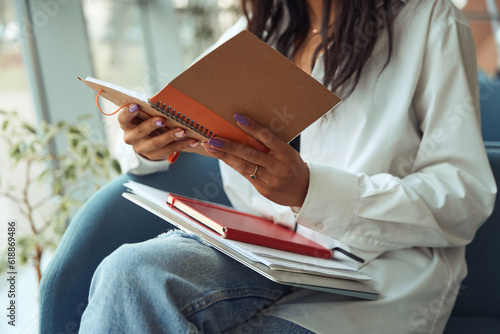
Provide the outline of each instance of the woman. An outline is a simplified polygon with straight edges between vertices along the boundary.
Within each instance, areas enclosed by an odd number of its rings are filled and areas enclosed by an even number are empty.
[[[162,136],[149,136],[162,122],[156,118],[140,123],[136,121],[137,106],[121,111],[119,119],[128,147],[123,167],[131,173],[140,174],[176,168],[163,161],[170,153],[200,144],[219,161],[225,194],[236,209],[259,214],[296,229],[300,233],[329,247],[339,244],[366,261],[361,265],[352,263],[372,278],[371,285],[381,293],[376,301],[366,301],[305,289],[296,290],[271,282],[183,233],[172,233],[144,242],[119,246],[100,245],[92,238],[85,243],[94,249],[106,247],[112,253],[100,264],[93,277],[88,306],[83,314],[81,332],[154,332],[357,333],[441,333],[444,328],[466,270],[464,248],[480,225],[491,213],[496,189],[484,150],[478,121],[477,78],[472,37],[464,17],[448,0],[370,1],[248,1],[242,1],[245,16],[221,38],[220,43],[246,28],[271,45],[343,98],[342,104],[303,132],[300,137],[300,156],[292,147],[272,136],[262,136],[263,127],[244,115],[234,114],[242,129],[258,138],[271,149],[270,154],[238,154],[245,148],[224,138],[201,143],[185,138],[183,130],[173,129]],[[64,249],[73,250],[78,238],[90,238],[84,227],[92,225],[93,214],[81,215],[70,226],[41,290],[42,302],[55,290],[47,281],[61,278],[53,272],[65,270],[78,256],[63,255]],[[42,323],[50,323],[49,305],[42,303]],[[136,218],[131,216],[119,224],[124,230],[132,227]],[[150,239],[159,230],[147,227]],[[110,222],[100,218],[99,225],[112,226]]]

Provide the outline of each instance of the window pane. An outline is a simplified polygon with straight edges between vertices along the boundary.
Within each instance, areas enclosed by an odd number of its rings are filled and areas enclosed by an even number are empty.
[[[0,110],[9,112],[16,111],[25,120],[35,123],[35,113],[34,106],[22,53],[21,39],[15,11],[14,0],[0,0]],[[23,310],[23,315],[16,318],[16,328],[22,332],[32,332],[36,330],[37,320],[37,296],[36,273],[31,265],[20,267],[19,262],[19,253],[21,249],[18,243],[16,250],[17,256],[16,269],[19,273],[16,282],[18,289],[22,291],[17,298],[17,307]],[[7,244],[7,222],[13,218],[16,222],[16,241],[19,236],[31,233],[27,220],[21,213],[16,203],[0,195],[0,254],[4,254]],[[2,165],[2,170],[0,174],[2,181],[1,189],[6,190],[6,185],[14,185],[15,189],[8,190],[9,194],[19,197],[22,196],[22,186],[26,181],[24,164],[20,163],[18,167],[13,168],[7,153],[8,147],[2,138],[0,142],[0,161]],[[28,193],[31,199],[40,197],[47,193],[42,185]],[[0,285],[0,294],[7,297],[8,283],[3,279]],[[6,320],[0,326],[0,332],[6,333],[10,330]]]
[[[478,69],[491,76],[497,75],[500,67],[500,55],[497,53],[500,48],[500,31],[494,32],[499,23],[493,23],[493,17],[490,12],[496,8],[497,12],[496,17],[500,8],[500,0],[491,1],[489,0],[454,0],[455,4],[464,12],[471,28],[475,43],[477,55]],[[488,8],[488,1],[492,7]]]
[[[28,82],[27,75],[23,60],[19,29],[16,19],[16,15],[13,0],[0,0],[0,110],[9,112],[16,111],[26,120],[34,122],[35,116],[33,101]],[[0,159],[3,165],[1,176],[4,183],[9,180],[18,180],[18,184],[24,183],[24,171],[19,168],[11,168],[7,152],[8,147],[2,142],[0,149]],[[0,197],[0,223],[5,225],[6,219],[19,218],[20,214],[16,206],[4,197]],[[0,234],[3,238],[5,231],[1,230]]]
[[[148,62],[147,46],[149,29],[155,29],[155,25],[151,26],[142,22],[148,3],[135,0],[83,0],[83,5],[95,74],[98,79],[110,82],[129,89],[151,95],[155,93],[158,88],[152,86],[152,78],[162,78],[154,73],[149,73],[151,66]],[[175,11],[177,41],[181,47],[171,50],[181,54],[182,66],[186,69],[199,54],[215,42],[222,32],[234,23],[240,16],[238,0],[173,0],[172,5]],[[104,118],[110,147],[112,152],[118,136],[119,126],[114,117]],[[101,98],[101,106],[106,113],[114,111],[117,107]],[[172,43],[166,41],[153,41],[157,43]],[[158,85],[162,87],[169,82],[165,82]]]
[[[137,0],[117,0],[113,1],[93,0],[85,0],[82,2],[86,22],[92,60],[96,77],[101,80],[107,81],[132,90],[148,93],[149,87],[143,85],[145,76],[147,72],[147,65],[142,27],[140,23],[140,13]],[[104,117],[105,126],[110,149],[113,153],[119,129],[118,123],[115,117]],[[102,98],[99,103],[106,114],[113,111],[118,107]]]
[[[238,0],[172,0],[172,3],[176,11],[178,23],[178,31],[184,68],[189,66],[197,56],[214,43],[224,31],[237,21],[241,14]]]
[[[99,79],[116,83],[125,87],[132,88],[140,83],[147,67],[144,49],[143,32],[140,23],[140,14],[137,1],[125,0],[118,1],[84,0],[83,6],[90,43],[92,58],[96,75]]]

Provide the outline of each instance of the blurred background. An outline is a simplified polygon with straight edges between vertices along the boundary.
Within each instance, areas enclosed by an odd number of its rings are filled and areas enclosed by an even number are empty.
[[[0,0],[0,161],[2,168],[0,174],[0,260],[0,306],[8,305],[7,266],[7,248],[9,237],[8,222],[15,221],[16,256],[14,269],[17,274],[17,316],[16,327],[8,326],[4,314],[0,323],[0,333],[34,333],[37,329],[37,308],[38,280],[64,230],[64,222],[91,193],[118,173],[111,162],[118,127],[115,117],[104,118],[95,107],[95,94],[77,80],[76,76],[91,76],[151,95],[157,92],[184,69],[240,17],[238,0]],[[117,108],[101,100],[101,105],[106,113]],[[93,177],[90,185],[88,169],[101,177]],[[57,126],[41,126],[44,121]],[[73,196],[69,199],[65,197],[69,193]]]
[[[117,123],[115,117],[103,118],[94,105],[95,94],[76,80],[76,76],[91,76],[151,95],[159,90],[184,69],[240,17],[239,0],[0,0],[0,164],[0,261],[7,261],[8,221],[16,221],[16,250],[16,262],[19,314],[15,333],[36,333],[38,279],[62,233],[67,219],[87,196],[120,172],[113,159],[114,144],[117,137]],[[480,95],[483,112],[497,115],[496,121],[483,124],[491,134],[487,140],[499,140],[500,94],[499,85],[500,53],[499,0],[454,0],[455,5],[465,13],[474,34],[481,87]],[[7,269],[4,265],[0,274],[0,307],[7,301],[7,285],[4,278]],[[92,187],[87,183],[89,170],[100,176]],[[7,333],[13,328],[6,328],[6,321],[1,321],[0,332]],[[68,188],[67,180],[82,188],[74,191]],[[105,113],[116,108],[102,101]]]

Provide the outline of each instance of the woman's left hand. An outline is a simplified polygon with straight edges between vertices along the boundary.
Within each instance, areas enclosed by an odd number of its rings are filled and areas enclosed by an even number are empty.
[[[201,144],[211,155],[223,161],[250,181],[261,194],[273,202],[283,205],[301,207],[305,199],[309,183],[309,170],[307,165],[302,159],[297,151],[281,139],[273,132],[247,117],[238,114],[234,116],[243,130],[257,139],[271,150],[268,154],[259,151],[251,147],[223,138],[217,137]]]

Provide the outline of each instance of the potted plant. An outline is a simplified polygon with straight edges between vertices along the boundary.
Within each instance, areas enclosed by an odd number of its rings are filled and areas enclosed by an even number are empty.
[[[82,205],[86,198],[108,180],[121,171],[118,162],[111,157],[106,145],[91,140],[89,135],[90,127],[82,118],[73,123],[62,121],[52,124],[43,121],[35,126],[21,118],[17,112],[0,111],[1,139],[7,146],[9,160],[5,168],[21,170],[24,175],[24,180],[9,180],[3,174],[0,178],[0,196],[8,198],[20,210],[20,216],[13,222],[8,222],[7,246],[1,259],[0,272],[17,270],[17,265],[29,263],[35,267],[39,283],[42,275],[40,263],[42,256],[47,250],[55,249],[65,230],[68,220],[73,212]],[[66,137],[66,147],[57,154],[50,148],[56,138]],[[38,189],[36,193],[45,192],[43,196],[34,196],[34,189]]]

